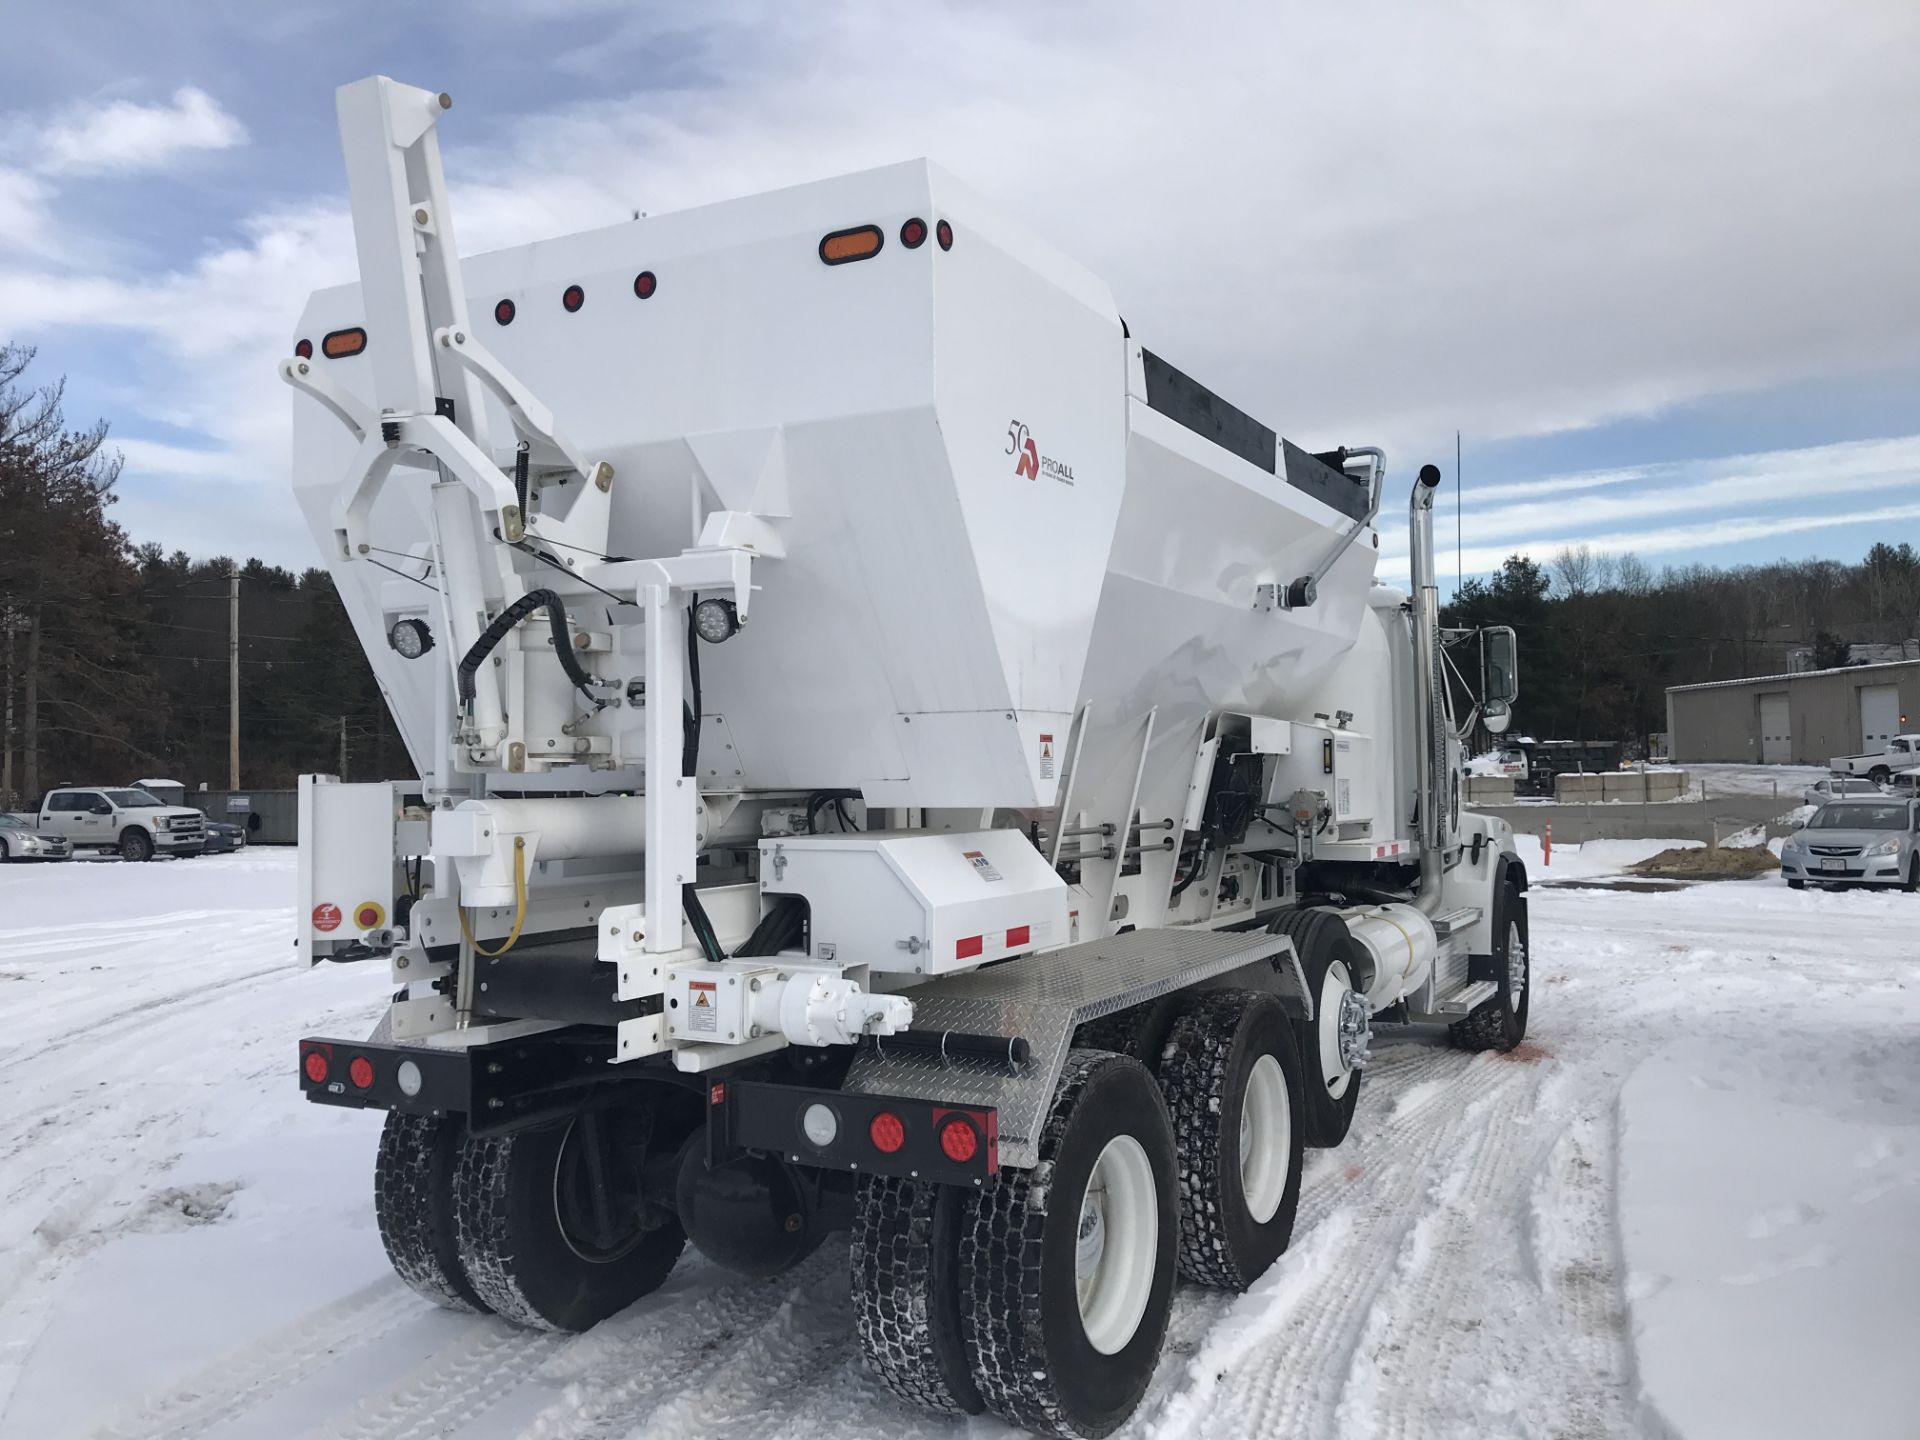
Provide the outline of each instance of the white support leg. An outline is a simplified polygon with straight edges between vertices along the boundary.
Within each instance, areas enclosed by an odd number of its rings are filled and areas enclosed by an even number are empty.
[[[695,818],[695,778],[683,775],[686,638],[684,613],[670,585],[656,583],[643,586],[638,597],[645,613],[645,727],[646,847],[645,880],[646,950],[659,954],[681,948],[683,916],[680,887],[694,879],[697,850]]]

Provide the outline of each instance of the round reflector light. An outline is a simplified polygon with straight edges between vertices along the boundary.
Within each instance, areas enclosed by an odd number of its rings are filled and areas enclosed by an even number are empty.
[[[364,1056],[354,1056],[350,1063],[348,1076],[355,1087],[362,1090],[370,1089],[374,1082],[374,1068],[371,1060]]]
[[[904,1124],[896,1114],[884,1111],[874,1116],[870,1124],[870,1138],[875,1148],[886,1154],[897,1153],[904,1145],[905,1135]]]
[[[949,222],[942,220],[937,223],[936,230],[936,237],[940,248],[944,251],[952,249],[953,240],[953,232]]]
[[[312,358],[314,350],[312,340],[303,338],[296,342],[295,353],[299,358],[308,359]]]
[[[304,1059],[304,1071],[309,1081],[315,1084],[322,1084],[327,1081],[330,1069],[328,1058],[323,1051],[317,1049],[308,1051]]]
[[[494,308],[494,317],[498,325],[505,326],[511,324],[517,312],[514,302],[510,299],[502,298]]]
[[[824,1149],[830,1146],[837,1137],[838,1125],[837,1117],[832,1109],[823,1103],[813,1103],[802,1114],[802,1130],[808,1141],[817,1148]]]
[[[411,1060],[403,1060],[396,1069],[395,1076],[396,1083],[401,1092],[408,1097],[416,1097],[420,1093],[423,1083],[423,1075],[417,1063]]]
[[[568,286],[563,293],[563,307],[570,313],[576,312],[584,305],[584,289],[577,284]]]
[[[979,1150],[979,1137],[972,1124],[962,1116],[952,1116],[941,1125],[940,1138],[942,1149],[947,1158],[957,1163],[965,1163],[974,1159]]]
[[[633,287],[635,295],[643,300],[649,298],[654,294],[657,287],[657,280],[655,274],[650,271],[643,271],[636,276]]]
[[[921,219],[916,217],[908,220],[903,224],[900,233],[901,242],[907,249],[919,248],[925,241],[928,233],[926,223]]]

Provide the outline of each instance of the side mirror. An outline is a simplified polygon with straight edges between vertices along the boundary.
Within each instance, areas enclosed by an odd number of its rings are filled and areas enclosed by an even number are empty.
[[[90,807],[90,813],[100,816],[111,816],[114,812],[113,806],[105,801]]]
[[[1483,632],[1482,661],[1482,700],[1484,713],[1488,716],[1508,714],[1519,693],[1517,651],[1517,638],[1512,627],[1490,627]]]
[[[1792,830],[1800,830],[1805,828],[1806,822],[1805,818],[1795,817],[1790,823]]]

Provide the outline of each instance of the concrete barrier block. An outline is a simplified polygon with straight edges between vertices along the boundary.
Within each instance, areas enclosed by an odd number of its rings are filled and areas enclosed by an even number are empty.
[[[1555,778],[1555,798],[1562,801],[1585,802],[1596,802],[1604,799],[1603,777],[1599,775],[1561,774]]]
[[[1514,781],[1512,777],[1496,776],[1472,776],[1467,779],[1467,799],[1469,803],[1509,803],[1514,797]]]
[[[1596,778],[1601,781],[1602,791],[1601,798],[1607,801],[1640,801],[1651,793],[1647,777],[1640,773],[1626,772],[1604,774]]]

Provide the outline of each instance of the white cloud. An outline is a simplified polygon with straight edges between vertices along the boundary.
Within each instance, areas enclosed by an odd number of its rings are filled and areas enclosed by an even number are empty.
[[[47,252],[49,245],[47,203],[49,197],[48,186],[24,171],[0,167],[0,248],[43,254]]]
[[[182,155],[193,151],[228,149],[245,143],[248,137],[244,126],[209,95],[194,86],[176,89],[170,103],[150,105],[121,101],[69,110],[32,140],[35,168],[50,175],[120,174],[163,169]]]

